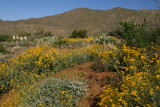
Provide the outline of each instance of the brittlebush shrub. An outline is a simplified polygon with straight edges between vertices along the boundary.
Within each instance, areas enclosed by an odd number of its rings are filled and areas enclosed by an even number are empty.
[[[97,55],[98,52],[103,50],[103,45],[97,45],[92,45],[89,47],[83,49],[79,49],[71,51],[63,51],[62,53],[58,52],[53,48],[51,48],[45,45],[41,45],[38,47],[33,48],[28,50],[24,53],[8,60],[9,61],[5,63],[0,65],[0,93],[3,93],[7,91],[12,88],[17,88],[20,86],[18,85],[26,84],[26,82],[31,83],[32,83],[33,80],[37,80],[43,75],[49,76],[51,72],[52,73],[55,74],[53,73],[59,72],[65,69],[72,67],[77,64],[81,64],[85,62],[93,60]]]
[[[65,107],[70,107],[77,106],[78,104],[79,99],[80,99],[86,94],[87,90],[86,88],[87,88],[86,84],[84,82],[72,81],[64,80],[60,80],[51,78],[47,79],[49,78],[45,79],[44,79],[42,83],[37,83],[25,85],[18,90],[18,92],[17,92],[13,89],[6,100],[2,103],[2,107],[15,106],[32,107],[30,106],[38,107],[42,106],[43,107]]]
[[[33,86],[28,87],[27,86],[25,90],[21,90],[21,92],[19,93],[22,105],[25,107],[32,106],[47,106],[51,107],[56,106],[61,107],[61,106],[65,107],[72,106],[76,106],[78,103],[79,99],[83,97],[86,93],[87,92],[85,83],[83,82],[73,81],[61,80],[50,78],[51,79],[43,80],[45,81],[41,84]]]
[[[119,58],[117,62],[114,67],[116,68],[118,72],[120,72],[125,75],[128,74],[133,75],[138,72],[144,72],[153,73],[159,68],[157,68],[160,61],[159,60],[159,56],[158,52],[160,51],[160,47],[157,45],[151,48],[152,49],[142,48],[132,47],[132,48],[128,46],[126,46],[125,44],[121,47],[120,51]]]
[[[42,46],[41,44],[41,46],[33,48],[29,50],[28,50],[22,54],[17,56],[10,59],[5,63],[0,65],[0,93],[3,93],[14,87],[15,88],[17,88],[19,84],[24,83],[25,80],[28,79],[30,80],[28,81],[32,81],[32,78],[35,78],[36,75],[46,74],[49,72],[51,72],[54,65],[54,57],[56,53],[56,51],[52,48],[47,47],[49,46],[44,45]]]
[[[97,56],[95,61],[96,61],[94,66],[100,67],[98,68],[97,68],[99,72],[103,72],[107,70],[108,72],[108,70],[113,71],[115,72],[116,70],[114,66],[117,62],[119,60],[118,55],[119,57],[119,51],[116,45],[108,45],[104,47],[104,51],[98,52],[97,54],[99,55]],[[93,67],[93,68],[97,69],[94,67]]]
[[[54,46],[56,46],[66,48],[72,48],[83,47],[87,45],[89,45],[94,42],[94,38],[67,38],[59,40],[58,40],[54,42]]]
[[[117,106],[126,106],[124,107],[133,106],[147,106],[145,107],[152,106],[160,106],[160,102],[159,104],[160,98],[160,71],[160,58],[158,53],[160,49],[159,46],[155,46],[150,48],[150,49],[145,48],[129,47],[124,44],[120,49],[118,58],[114,66],[114,67],[123,80],[121,81],[117,87],[107,86],[103,92],[104,93],[100,95],[101,100],[98,104],[103,107],[108,106],[108,107]]]
[[[133,106],[146,106],[144,107],[153,106],[160,106],[160,85],[160,68],[158,71],[157,70],[153,76],[152,74],[143,72],[137,73],[133,76],[127,75],[124,80],[119,86],[118,88],[110,87],[112,86],[107,86],[106,88],[100,96],[101,99],[99,103],[97,104],[103,107],[109,106],[107,107],[118,106],[126,106],[124,107]]]

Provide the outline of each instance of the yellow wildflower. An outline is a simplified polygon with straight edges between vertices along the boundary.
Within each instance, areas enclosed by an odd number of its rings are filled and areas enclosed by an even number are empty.
[[[134,91],[130,93],[133,94],[131,95],[137,96],[137,91]]]

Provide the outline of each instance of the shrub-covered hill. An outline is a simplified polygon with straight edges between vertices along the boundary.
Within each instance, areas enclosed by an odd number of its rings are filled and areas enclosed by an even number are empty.
[[[85,29],[91,34],[103,31],[108,31],[112,29],[118,21],[119,22],[125,20],[130,21],[134,20],[136,22],[143,22],[143,19],[146,18],[150,21],[155,21],[155,19],[158,19],[157,16],[158,11],[156,10],[134,10],[117,7],[118,8],[115,8],[107,10],[93,10],[86,8],[79,8],[68,11],[64,13],[51,16],[44,17],[40,18],[31,18],[26,20],[10,21],[4,21],[0,20],[0,33],[8,33],[13,34],[17,31],[21,31],[34,32],[39,28],[44,28],[44,30],[52,32],[53,35],[70,35],[73,30],[78,29]]]

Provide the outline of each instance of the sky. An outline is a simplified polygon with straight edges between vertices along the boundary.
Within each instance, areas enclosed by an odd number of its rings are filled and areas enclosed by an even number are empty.
[[[0,19],[5,20],[11,20],[11,21],[23,19],[36,18],[48,16],[63,13],[73,9],[82,7],[91,9],[102,10],[113,9],[111,8],[120,7],[130,9],[136,9],[134,10],[145,9],[154,9],[158,6],[155,1],[156,0],[0,0]]]

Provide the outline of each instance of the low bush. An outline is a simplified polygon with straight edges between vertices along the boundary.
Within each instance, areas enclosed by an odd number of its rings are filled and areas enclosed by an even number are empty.
[[[96,43],[99,44],[109,44],[107,43],[114,44],[120,44],[121,42],[119,39],[113,36],[109,36],[104,35],[100,36],[100,38],[96,39]]]
[[[108,33],[107,35],[113,36],[119,38],[124,38],[124,32],[122,28],[118,27],[114,29],[109,32]]]
[[[6,53],[6,47],[5,49],[4,45],[0,44],[0,52],[2,53]]]
[[[31,80],[41,75],[51,75],[48,73],[53,73],[59,72],[65,69],[72,67],[77,64],[81,64],[88,61],[93,60],[97,55],[95,54],[99,53],[97,52],[103,50],[103,46],[99,45],[94,45],[90,47],[83,49],[74,50],[69,52],[62,52],[61,54],[57,54],[57,51],[53,48],[51,48],[45,45],[41,45],[38,47],[36,47],[29,50],[21,55],[18,56],[11,59],[6,63],[5,64],[1,64],[0,69],[0,93],[3,93],[7,91],[12,88],[17,88],[17,83],[18,85],[20,84],[21,86],[21,82],[23,83],[27,78],[29,82],[30,81],[33,81]]]
[[[60,80],[51,78],[47,78],[41,83],[36,83],[32,84],[24,85],[16,92],[14,88],[11,92],[11,93],[7,99],[7,100],[2,103],[2,106],[22,106],[24,107],[33,106],[40,107],[38,106],[52,107],[56,106],[61,107],[68,107],[78,106],[78,103],[81,98],[87,93],[87,87],[85,82],[72,81],[64,80]],[[12,99],[13,98],[15,99]]]
[[[58,46],[59,48],[66,44],[66,41],[60,40],[56,40],[53,44],[53,46]]]
[[[83,95],[85,95],[87,91],[85,83],[81,82],[74,81],[60,80],[55,79],[51,78],[49,79],[48,79],[41,84],[37,85],[39,86],[34,86],[26,87],[29,89],[25,89],[23,93],[23,91],[20,92],[21,102],[24,107],[33,106],[47,106],[51,107],[55,106],[62,107],[60,106],[66,107],[71,106],[76,106],[78,103],[79,99],[83,97]],[[25,91],[28,90],[30,91]]]
[[[43,44],[46,43],[46,44],[50,43],[54,43],[55,40],[54,37],[42,37],[44,38],[36,39],[32,42]],[[56,43],[55,42],[55,44],[56,44]]]
[[[149,73],[141,72],[137,73],[136,72],[134,76],[129,76],[131,75],[126,76],[122,83],[116,88],[111,86],[106,86],[106,89],[102,92],[104,93],[100,95],[101,99],[99,103],[98,104],[103,107],[106,106],[126,106],[124,107],[133,106],[153,106],[157,107],[160,106],[160,85],[160,77],[159,79],[160,74],[160,70],[157,70],[154,75],[152,75]]]
[[[13,40],[11,36],[9,35],[0,34],[0,42],[12,41]]]
[[[27,44],[27,42],[22,40],[23,41],[19,41],[18,44],[20,46],[26,46]]]
[[[104,91],[103,92],[100,96],[101,100],[98,104],[103,107],[106,106],[127,106],[125,107],[132,106],[160,106],[159,100],[160,86],[159,78],[160,74],[160,68],[159,70],[160,64],[160,58],[159,54],[160,48],[158,45],[153,45],[154,47],[149,48],[151,49],[143,48],[131,47],[127,46],[124,44],[119,50],[114,57],[117,58],[112,66],[117,72],[122,79],[122,81],[116,86],[106,86]],[[102,60],[101,62],[108,62],[109,61],[107,56],[108,56],[110,52],[106,52],[108,53],[107,55],[103,54],[101,55],[104,55],[106,60],[103,60],[100,58]],[[106,63],[105,67],[109,64]]]
[[[69,37],[72,38],[87,38],[88,37],[87,34],[87,30],[78,30],[80,31],[75,30],[71,33],[73,34]]]
[[[10,42],[3,42],[3,44],[7,47],[12,47],[16,46],[16,42],[12,42],[14,41]]]
[[[102,72],[110,70],[109,71],[117,72],[115,71],[117,71],[115,67],[116,64],[119,59],[119,51],[116,45],[108,45],[104,47],[104,51],[99,52],[97,58],[96,56],[97,60],[96,58],[95,63],[93,67],[94,69],[98,69],[98,71]]]
[[[157,28],[149,26],[144,18],[144,23],[142,24],[135,24],[131,22],[121,22],[120,25],[123,26],[124,30],[123,37],[126,41],[129,46],[141,47],[142,48],[146,47],[151,45],[151,42],[158,44],[159,44],[160,34],[160,28],[156,27]]]
[[[58,40],[54,42],[54,46],[62,47],[69,48],[74,48],[83,47],[89,45],[94,42],[94,38],[84,38],[86,39],[82,38],[68,38],[64,39]]]

